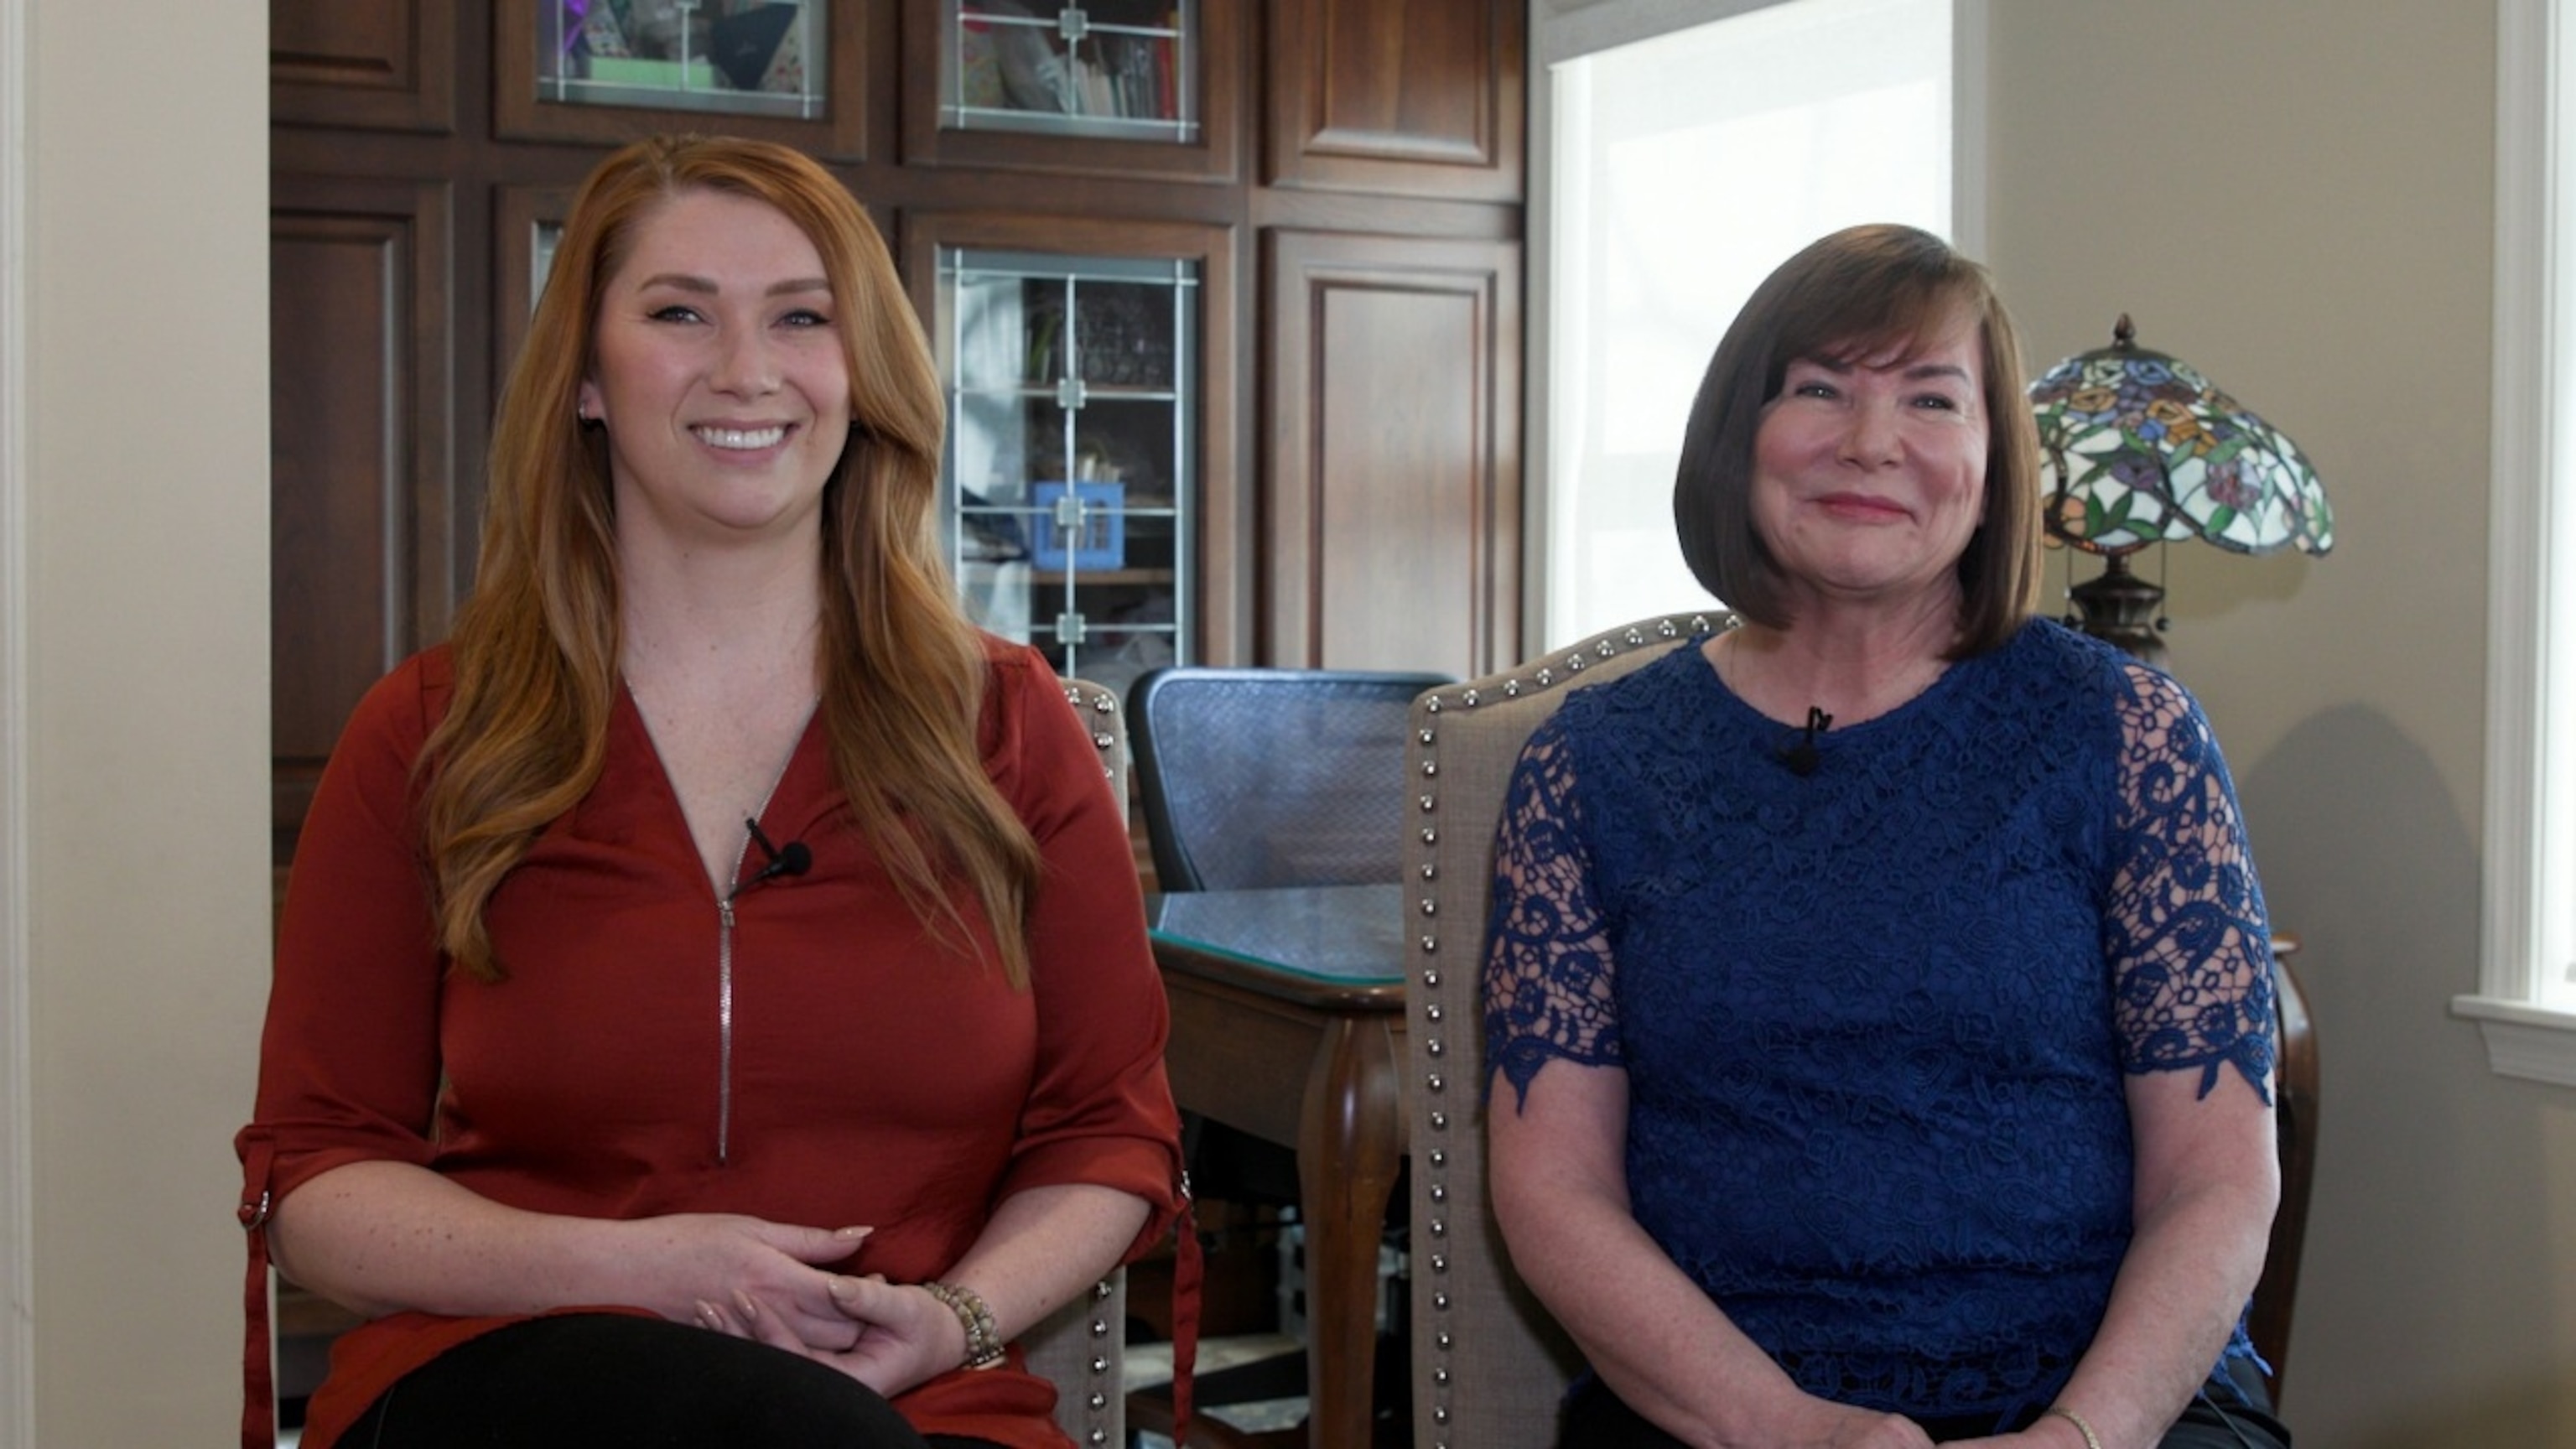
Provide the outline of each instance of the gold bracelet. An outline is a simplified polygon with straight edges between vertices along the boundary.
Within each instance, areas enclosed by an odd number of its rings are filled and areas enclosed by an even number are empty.
[[[2062,1417],[2074,1425],[2082,1436],[2087,1449],[2102,1449],[2101,1442],[2090,1424],[2078,1413],[2061,1405],[2053,1405],[2044,1411],[2043,1417],[2050,1416]]]
[[[955,1314],[965,1331],[967,1353],[963,1366],[970,1369],[988,1368],[1005,1360],[1006,1352],[991,1311],[984,1299],[973,1289],[929,1280],[920,1285]]]

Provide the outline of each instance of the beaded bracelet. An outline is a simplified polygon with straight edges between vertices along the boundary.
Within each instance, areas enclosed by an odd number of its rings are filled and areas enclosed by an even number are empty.
[[[984,1369],[1004,1361],[1005,1349],[989,1306],[974,1289],[929,1280],[920,1285],[955,1314],[965,1331],[967,1354],[963,1365],[970,1369]]]
[[[2054,1415],[2066,1419],[2078,1429],[2088,1449],[2102,1449],[2101,1443],[2090,1423],[2073,1410],[2059,1405],[2053,1405],[2044,1411],[2043,1417]]]

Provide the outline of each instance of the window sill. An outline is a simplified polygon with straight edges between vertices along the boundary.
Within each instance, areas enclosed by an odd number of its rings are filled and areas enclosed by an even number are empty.
[[[2576,1087],[2576,1014],[2489,996],[2465,995],[2453,998],[2452,1013],[2478,1022],[2485,1039],[2492,1069],[2496,1074]]]

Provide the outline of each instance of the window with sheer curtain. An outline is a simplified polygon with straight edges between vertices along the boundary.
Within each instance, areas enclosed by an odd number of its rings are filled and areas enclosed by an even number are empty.
[[[1954,0],[1789,0],[1778,4],[1620,5],[1614,0],[1539,26],[1545,125],[1546,337],[1544,420],[1546,579],[1541,643],[1553,646],[1648,614],[1703,602],[1674,541],[1669,497],[1683,429],[1702,371],[1726,327],[1760,278],[1810,240],[1849,223],[1896,220],[1954,237]],[[1628,28],[1649,28],[1701,13],[1738,13],[1575,55],[1551,52],[1583,46],[1623,9],[1645,17]]]
[[[2576,0],[2504,0],[2499,6],[2495,324],[2490,542],[2485,891],[2480,991],[2457,999],[2457,1010],[2480,1021],[2496,1071],[2576,1086],[2576,585],[2550,568],[2576,548]]]

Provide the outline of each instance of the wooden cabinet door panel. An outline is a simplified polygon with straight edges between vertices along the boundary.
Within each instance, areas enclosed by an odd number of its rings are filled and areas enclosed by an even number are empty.
[[[1441,670],[1465,676],[1501,668],[1518,653],[1520,257],[1517,243],[1282,232],[1265,237],[1267,276],[1265,662],[1286,666]]]
[[[358,697],[393,663],[445,632],[455,590],[456,503],[450,461],[450,199],[444,183],[350,182],[279,178],[273,183],[271,297],[272,441],[272,719],[275,825],[283,845],[298,828],[323,764]]]
[[[1278,186],[1372,191],[1462,200],[1516,201],[1523,195],[1523,10],[1517,0],[1276,0],[1270,14],[1268,180]]]
[[[456,0],[270,0],[271,110],[272,121],[439,133],[451,133],[456,115]]]

